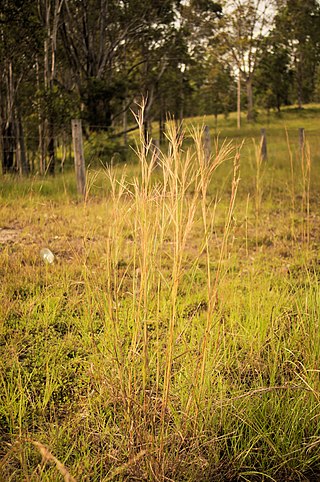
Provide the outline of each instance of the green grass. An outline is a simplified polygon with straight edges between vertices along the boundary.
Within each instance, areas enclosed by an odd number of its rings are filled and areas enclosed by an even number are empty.
[[[240,153],[240,176],[239,180],[237,139],[227,149],[220,145],[209,166],[204,161],[199,130],[181,144],[171,126],[171,152],[165,146],[159,169],[141,147],[136,164],[116,165],[110,170],[90,168],[86,204],[78,201],[72,171],[50,178],[17,179],[6,176],[1,179],[0,242],[0,428],[0,479],[8,481],[110,480],[183,481],[316,481],[320,475],[319,374],[320,337],[319,324],[319,178],[318,147],[315,138],[301,160],[299,149],[290,138],[291,160],[285,133],[279,134],[281,120],[271,119],[269,128],[278,138],[268,134],[269,160],[262,163],[251,139],[254,127],[243,131],[249,137]],[[301,120],[296,111],[284,113],[289,133],[295,131]],[[44,265],[38,252],[48,246],[56,256],[53,265]],[[310,110],[303,112],[305,128],[316,131],[318,120]]]

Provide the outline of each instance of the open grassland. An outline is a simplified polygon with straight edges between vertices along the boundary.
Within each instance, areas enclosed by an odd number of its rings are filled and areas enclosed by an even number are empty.
[[[318,481],[320,476],[320,326],[319,256],[320,236],[320,121],[306,111],[303,119],[287,114],[286,129],[275,121],[267,128],[269,161],[261,161],[258,136],[246,128],[241,132],[247,137],[243,146],[235,130],[231,142],[213,141],[212,158],[206,162],[199,129],[187,128],[185,141],[169,126],[169,144],[157,158],[140,144],[136,164],[88,171],[88,193],[84,204],[77,200],[72,172],[62,174],[53,179],[35,177],[23,180],[6,177],[1,180],[0,241],[0,480],[7,481],[236,481]],[[53,264],[44,264],[38,252],[48,246],[56,256]],[[301,151],[296,127],[305,127],[308,140]]]

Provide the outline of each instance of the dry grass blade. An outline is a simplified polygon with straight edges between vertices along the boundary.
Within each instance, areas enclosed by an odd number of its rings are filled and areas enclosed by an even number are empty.
[[[228,400],[223,401],[219,402],[219,406],[227,405],[234,402],[245,398],[252,397],[258,395],[263,395],[263,394],[277,391],[286,390],[311,390],[310,388],[300,387],[302,386],[284,385],[279,385],[281,386],[262,387],[249,391],[237,396],[233,397]]]
[[[5,466],[10,458],[15,449],[17,443],[14,443],[8,451],[0,461],[0,470],[2,470]],[[8,445],[10,446],[9,443]]]
[[[58,470],[63,477],[65,482],[76,482],[76,479],[72,476],[64,465],[64,464],[59,461],[44,445],[38,442],[31,440],[27,440],[31,443],[36,447],[45,461],[52,462],[55,464]]]
[[[146,450],[142,450],[136,455],[123,464],[119,467],[114,470],[105,480],[104,478],[105,482],[107,482],[112,480],[118,475],[119,475],[132,465],[138,462],[141,458],[145,456],[147,452]]]

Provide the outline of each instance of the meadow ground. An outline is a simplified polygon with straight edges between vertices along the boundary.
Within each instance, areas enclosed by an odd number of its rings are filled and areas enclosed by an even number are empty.
[[[74,174],[67,171],[52,179],[36,176],[25,179],[3,176],[0,185],[0,321],[0,480],[7,481],[235,481],[317,481],[320,477],[320,331],[319,327],[320,225],[320,115],[316,105],[301,112],[287,111],[282,118],[260,118],[261,126],[245,127],[239,133],[234,127],[234,119],[219,120],[220,140],[214,142],[210,161],[205,160],[200,131],[187,125],[184,143],[169,125],[169,144],[157,160],[141,146],[135,163],[88,170],[88,194],[84,203],[76,198]],[[267,128],[268,160],[263,162],[259,154],[259,128]],[[55,254],[54,264],[45,264],[38,253],[46,246]],[[300,150],[297,127],[306,128],[306,143]]]

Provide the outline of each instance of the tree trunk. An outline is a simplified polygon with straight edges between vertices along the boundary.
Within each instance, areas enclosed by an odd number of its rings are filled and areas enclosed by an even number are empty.
[[[303,77],[301,69],[301,65],[299,64],[297,67],[297,92],[298,108],[301,109],[302,109],[303,104],[302,86],[303,81],[302,78]]]
[[[48,131],[49,131],[48,138],[48,151],[49,159],[48,170],[51,175],[54,175],[55,171],[55,163],[56,159],[55,158],[55,143],[54,130],[53,121],[52,120],[50,121]]]
[[[179,123],[181,129],[182,127],[184,116],[184,99],[182,99],[182,100],[179,111]]]
[[[128,141],[128,137],[127,132],[128,124],[127,120],[128,120],[127,114],[126,103],[126,98],[123,102],[123,139],[124,145],[126,148]]]
[[[6,66],[6,72],[5,76],[6,82],[6,104],[4,109],[3,126],[2,132],[3,140],[2,144],[3,148],[2,166],[2,170],[3,174],[8,173],[14,172],[15,167],[14,163],[15,159],[16,145],[16,133],[14,127],[14,87],[12,63],[10,61]]]
[[[45,8],[44,23],[46,31],[46,37],[44,40],[44,86],[50,98],[50,102],[52,102],[54,80],[56,75],[56,60],[57,36],[59,21],[62,6],[64,0],[55,0],[54,5],[51,4],[50,0],[45,0]],[[49,173],[54,175],[55,167],[55,139],[54,118],[53,113],[50,106],[50,111],[47,119],[46,119],[48,127],[47,133],[46,146],[49,158]]]
[[[246,81],[247,95],[247,121],[249,121],[250,122],[255,120],[254,106],[253,99],[253,93],[252,78],[250,77],[248,77]]]
[[[276,103],[277,113],[280,114],[281,110],[281,99],[279,94],[277,94],[276,99]]]
[[[144,139],[145,147],[146,147],[149,141],[150,137],[150,127],[148,119],[144,118],[143,125]]]
[[[45,19],[46,37],[44,40],[44,69],[43,73],[44,79],[44,88],[46,93],[51,91],[50,86],[50,80],[49,57],[49,40],[51,35],[50,20],[50,13],[51,7],[49,1],[45,0]],[[49,147],[50,142],[49,133],[49,120],[47,114],[44,119],[44,128],[42,132],[42,143],[41,147],[43,151],[41,154],[41,170],[44,175],[46,171],[45,165],[46,163],[45,157],[48,152],[50,158]],[[49,158],[49,164],[50,160]]]
[[[164,142],[165,136],[165,123],[164,110],[162,104],[161,104],[160,108],[159,127],[159,143],[161,146]]]
[[[237,82],[237,128],[240,129],[241,127],[241,76],[239,71]]]
[[[297,94],[298,108],[302,110],[303,104],[303,93],[304,63],[304,58],[303,54],[299,48],[299,50],[295,60],[296,74],[297,90]]]
[[[146,91],[145,100],[146,101],[143,114],[143,120],[144,138],[146,145],[152,137],[152,127],[151,108],[153,103],[154,95],[154,85],[152,85],[148,90],[146,87]]]
[[[29,165],[27,160],[25,144],[23,127],[20,113],[18,111],[17,116],[17,149],[16,147],[17,152],[16,157],[17,155],[17,166],[19,170],[20,175],[27,175],[29,172]]]
[[[45,172],[46,167],[45,164],[45,146],[44,141],[45,137],[44,132],[44,123],[40,104],[39,102],[37,107],[38,121],[38,151],[40,156],[39,163],[39,170],[42,176]],[[40,93],[40,73],[38,56],[36,56],[36,77],[37,89]]]
[[[10,173],[14,172],[14,163],[15,143],[15,139],[13,126],[13,122],[8,122],[3,128],[2,135],[3,139],[2,146],[3,150],[2,161],[2,174]]]

